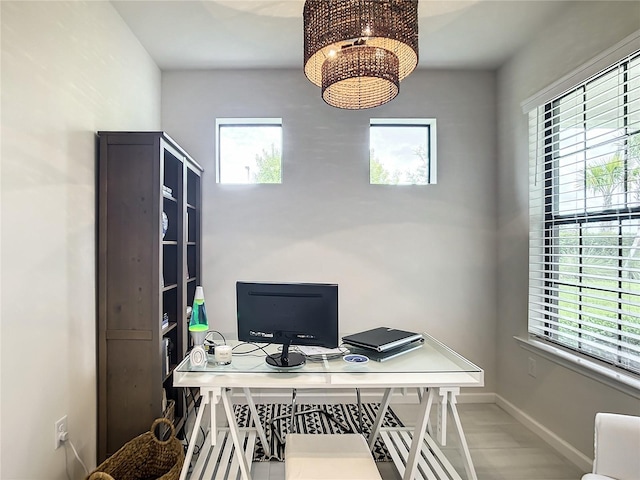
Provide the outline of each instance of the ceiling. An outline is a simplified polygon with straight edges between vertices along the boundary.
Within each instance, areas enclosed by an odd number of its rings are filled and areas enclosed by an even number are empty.
[[[176,1],[154,0],[111,0],[113,5],[156,63],[162,70],[232,68],[302,68],[303,57],[302,16],[304,0],[184,0]],[[419,68],[494,69],[501,65],[569,1],[564,0],[419,0]]]

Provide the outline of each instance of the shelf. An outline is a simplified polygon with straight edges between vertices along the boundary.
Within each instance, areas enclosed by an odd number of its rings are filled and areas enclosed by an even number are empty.
[[[189,203],[186,204],[186,205],[188,209],[191,209],[196,210],[197,207],[196,206]]]
[[[187,246],[196,246],[197,244],[197,242],[187,242]]]
[[[171,364],[170,367],[169,371],[165,376],[162,383],[164,383],[172,377],[174,371],[177,366],[177,364]]]
[[[162,244],[164,245],[162,246],[174,246],[178,245],[178,242],[174,240],[170,240],[166,241],[163,240]]]
[[[178,201],[175,197],[167,195],[168,194],[163,194],[163,198],[170,201],[177,203]]]
[[[233,442],[230,431],[228,427],[219,427],[217,431],[212,434],[217,436],[214,442],[211,438],[212,432],[208,431],[202,443],[202,448],[192,469],[190,474],[190,478],[239,478],[241,477],[240,464],[235,458],[234,449],[225,447]],[[239,444],[244,446],[243,453],[248,460],[250,467],[256,441],[258,437],[257,431],[255,427],[240,429],[238,433],[239,437]],[[210,458],[219,459],[214,462],[208,463]]]
[[[163,336],[167,334],[169,332],[177,327],[177,322],[169,322],[169,323],[166,327],[162,328],[162,334]]]
[[[195,277],[191,277],[187,279],[187,281],[188,283],[196,281],[197,278]]]
[[[165,285],[162,290],[164,292],[170,291],[171,290],[177,288],[178,285],[176,284],[168,284],[170,285]]]
[[[420,468],[416,469],[416,478],[428,479],[435,478],[445,480],[461,480],[460,476],[447,457],[442,451],[435,440],[427,433],[425,436],[421,449],[418,453],[419,463]],[[406,468],[410,451],[407,447],[412,445],[413,433],[413,429],[405,427],[391,427],[380,429],[380,437],[388,450],[393,462],[401,476],[403,476]]]

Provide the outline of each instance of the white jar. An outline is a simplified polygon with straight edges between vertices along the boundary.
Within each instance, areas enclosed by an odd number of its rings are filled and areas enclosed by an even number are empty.
[[[217,363],[223,365],[227,365],[231,363],[232,359],[232,347],[228,345],[216,345],[215,348],[215,359]]]

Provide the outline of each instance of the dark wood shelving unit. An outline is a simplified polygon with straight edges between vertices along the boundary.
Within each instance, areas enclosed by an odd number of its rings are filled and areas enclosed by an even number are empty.
[[[98,361],[98,464],[130,440],[149,429],[153,420],[166,414],[164,400],[173,404],[174,425],[178,431],[182,428],[187,407],[180,390],[173,388],[173,370],[186,353],[188,345],[187,306],[192,305],[196,285],[201,284],[201,188],[202,168],[164,132],[99,132],[98,219],[98,312],[97,339]],[[168,219],[168,228],[163,238],[163,211]],[[170,323],[163,328],[163,318],[166,314]]]

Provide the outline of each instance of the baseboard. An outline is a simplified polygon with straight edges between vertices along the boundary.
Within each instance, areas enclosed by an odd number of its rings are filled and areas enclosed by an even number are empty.
[[[583,471],[587,472],[592,470],[593,461],[588,457],[576,449],[560,437],[499,395],[496,395],[496,404],[508,413],[522,424],[540,437],[556,451]]]

